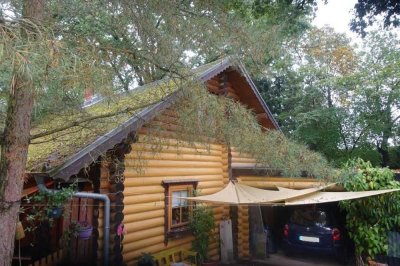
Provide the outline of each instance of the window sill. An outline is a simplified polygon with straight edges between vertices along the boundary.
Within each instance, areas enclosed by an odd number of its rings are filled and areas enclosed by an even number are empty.
[[[187,226],[181,226],[183,227],[174,228],[169,231],[168,230],[167,237],[170,238],[178,238],[180,237],[191,233],[191,229]]]

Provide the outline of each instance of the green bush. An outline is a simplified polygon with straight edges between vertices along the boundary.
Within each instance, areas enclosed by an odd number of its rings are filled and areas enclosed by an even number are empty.
[[[210,236],[215,226],[214,223],[214,218],[212,209],[210,207],[199,205],[194,208],[192,217],[189,225],[195,238],[193,241],[193,249],[199,253],[200,262],[208,261],[208,248],[209,244]]]
[[[347,212],[346,220],[346,224],[350,237],[354,240],[356,251],[356,255],[364,259],[373,258],[378,254],[387,254],[388,248],[387,240],[389,231],[398,229],[400,225],[400,196],[397,191],[392,193],[384,194],[355,200],[351,200],[340,202],[340,206]],[[361,159],[356,159],[348,162],[343,170],[343,185],[347,191],[363,191],[400,188],[400,183],[394,180],[393,172],[387,168],[376,168],[372,166],[370,162],[366,162]]]

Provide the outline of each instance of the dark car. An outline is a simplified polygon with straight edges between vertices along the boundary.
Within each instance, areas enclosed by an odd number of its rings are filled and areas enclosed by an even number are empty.
[[[343,263],[347,263],[348,257],[348,247],[349,241],[343,225],[341,225],[337,214],[328,210],[320,209],[295,209],[291,215],[288,223],[284,226],[283,235],[284,247],[287,254],[298,251],[305,252],[309,251],[314,253],[330,255],[336,256],[339,261]]]

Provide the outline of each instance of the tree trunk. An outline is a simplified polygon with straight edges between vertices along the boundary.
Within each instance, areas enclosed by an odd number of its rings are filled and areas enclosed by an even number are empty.
[[[381,156],[381,165],[382,167],[386,167],[388,166],[390,161],[389,154],[388,141],[388,137],[384,136],[382,141],[381,145],[376,148]]]
[[[6,122],[1,150],[0,173],[0,233],[2,241],[0,241],[0,265],[11,265],[14,248],[14,238],[20,203],[21,193],[23,188],[24,178],[30,134],[31,122],[31,116],[33,105],[33,82],[21,66],[16,65],[11,83]],[[43,14],[43,10],[44,0],[24,0],[23,13],[25,18],[37,23],[41,21]]]

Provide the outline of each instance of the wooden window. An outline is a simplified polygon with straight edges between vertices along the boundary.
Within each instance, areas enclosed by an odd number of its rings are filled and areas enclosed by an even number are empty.
[[[179,198],[182,197],[191,196],[193,190],[196,189],[198,181],[194,180],[186,180],[184,181],[163,181],[163,185],[165,188],[165,241],[167,244],[168,238],[178,237],[188,232],[189,232],[188,224],[192,209],[192,207],[189,201]]]

